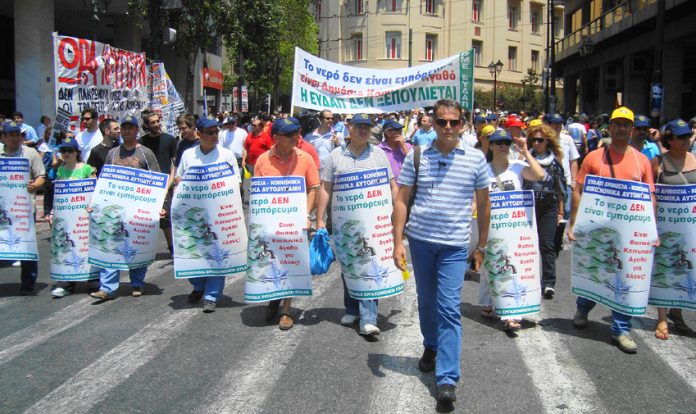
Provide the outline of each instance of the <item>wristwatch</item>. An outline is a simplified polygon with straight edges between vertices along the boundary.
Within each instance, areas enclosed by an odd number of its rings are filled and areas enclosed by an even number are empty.
[[[476,250],[484,254],[485,254],[485,247],[477,246]]]

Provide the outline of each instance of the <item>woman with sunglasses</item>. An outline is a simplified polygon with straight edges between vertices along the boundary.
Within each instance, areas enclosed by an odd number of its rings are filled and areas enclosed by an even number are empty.
[[[692,132],[685,121],[678,119],[670,122],[665,126],[665,131],[661,136],[661,144],[667,151],[651,160],[656,184],[681,185],[696,184],[696,156],[689,152]],[[669,318],[674,323],[676,331],[685,335],[693,331],[685,323],[682,314],[682,310],[677,308],[658,308],[658,321],[654,335],[659,339],[666,340],[669,335],[667,319]]]
[[[84,163],[79,161],[81,153],[78,142],[75,138],[65,137],[58,148],[61,162],[56,171],[56,176],[55,180],[76,180],[95,177],[95,172],[94,168]],[[65,283],[58,283],[51,293],[53,297],[60,298],[74,292],[75,287],[77,282],[69,282]],[[52,210],[47,219],[52,226],[53,216]]]
[[[490,180],[489,192],[521,190],[523,180],[536,181],[544,178],[544,170],[530,153],[525,142],[524,138],[515,138],[504,130],[500,129],[492,133],[488,139],[490,145],[488,151],[489,155],[488,172]],[[485,317],[494,317],[494,311],[488,285],[488,272],[482,266],[480,276],[480,304],[484,306],[480,314]],[[512,332],[521,329],[521,320],[508,317],[503,317],[505,331]],[[516,148],[526,161],[518,160],[512,160],[508,159],[513,140]]]
[[[563,218],[563,200],[565,196],[566,181],[562,163],[563,151],[554,130],[548,124],[529,128],[527,132],[527,144],[533,157],[545,171],[542,180],[524,180],[523,188],[527,190],[533,190],[535,197],[535,212],[542,265],[541,290],[545,299],[552,299],[555,293],[556,271],[555,265],[556,257],[555,235],[558,224]]]

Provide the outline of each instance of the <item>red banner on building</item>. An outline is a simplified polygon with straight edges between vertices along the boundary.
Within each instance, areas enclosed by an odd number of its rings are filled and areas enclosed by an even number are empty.
[[[223,90],[223,73],[209,68],[203,68],[203,87],[205,87],[219,90]]]

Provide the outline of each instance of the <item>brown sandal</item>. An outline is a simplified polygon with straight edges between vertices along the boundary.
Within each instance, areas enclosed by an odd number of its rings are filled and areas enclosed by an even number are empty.
[[[495,315],[495,310],[491,307],[484,307],[480,312],[481,316],[485,318],[493,318],[496,314]]]
[[[288,330],[292,328],[294,324],[294,322],[291,316],[287,313],[281,313],[281,315],[279,323],[279,329],[284,330]]]
[[[515,320],[511,319],[509,319],[505,321],[505,326],[504,330],[507,332],[515,332],[520,330],[521,328],[521,324]]]

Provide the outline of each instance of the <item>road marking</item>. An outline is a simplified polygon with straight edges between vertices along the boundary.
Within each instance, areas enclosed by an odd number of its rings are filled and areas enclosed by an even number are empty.
[[[520,352],[523,362],[527,367],[545,412],[550,413],[566,412],[571,413],[600,413],[607,412],[600,400],[592,380],[585,371],[572,356],[561,340],[561,335],[554,325],[547,322],[544,329],[539,325],[519,332],[519,336],[514,341]],[[538,316],[542,324],[547,317],[543,309]]]
[[[296,323],[305,316],[303,311],[303,315],[296,319],[294,327],[288,331],[274,329],[270,335],[263,338],[263,344],[252,348],[237,361],[236,366],[225,375],[201,401],[207,402],[198,407],[197,412],[202,413],[256,413],[263,406],[266,399],[272,395],[271,391],[276,385],[288,364],[299,347],[289,347],[288,344],[299,342],[306,333],[308,326]],[[293,298],[293,307],[301,307],[305,309],[314,308],[320,302],[327,301],[327,297],[322,298],[322,293],[325,288],[333,290],[339,279],[334,275],[335,270],[313,281],[313,295],[309,297]]]

